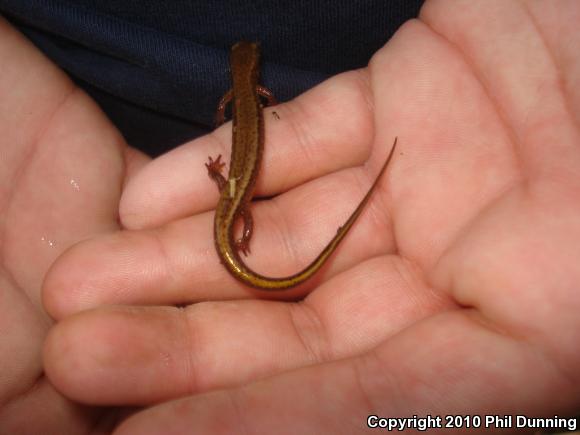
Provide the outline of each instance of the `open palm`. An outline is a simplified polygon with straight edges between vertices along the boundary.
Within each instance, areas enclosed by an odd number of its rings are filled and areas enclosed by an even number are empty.
[[[0,17],[0,55],[3,60],[0,69],[0,179],[0,311],[0,350],[1,354],[0,385],[0,433],[81,433],[90,429],[102,412],[77,405],[61,396],[44,377],[41,356],[42,344],[52,321],[41,305],[41,286],[46,272],[56,257],[75,242],[96,235],[117,230],[118,203],[126,171],[125,158],[132,161],[120,135],[90,99],[76,88],[64,75]]]
[[[155,160],[130,181],[121,200],[121,222],[133,231],[117,232],[76,245],[58,260],[46,278],[43,297],[50,315],[63,320],[50,334],[45,351],[46,371],[59,390],[75,400],[96,405],[146,405],[168,401],[134,415],[118,433],[231,433],[235,432],[318,433],[355,433],[365,427],[367,414],[403,417],[452,413],[570,413],[579,405],[580,322],[578,318],[580,269],[580,152],[579,35],[576,27],[580,14],[578,3],[452,2],[426,2],[419,22],[409,22],[373,59],[367,69],[338,76],[278,109],[279,120],[266,113],[266,154],[257,194],[278,197],[253,206],[256,227],[249,264],[273,276],[294,272],[315,256],[366,190],[397,135],[400,145],[382,184],[355,228],[316,280],[286,297],[310,292],[300,303],[253,300],[256,293],[235,282],[220,265],[213,249],[211,209],[218,198],[202,167],[208,155],[228,154],[229,126]],[[92,226],[90,233],[109,231],[115,221],[110,222]],[[193,303],[185,308],[157,306]]]

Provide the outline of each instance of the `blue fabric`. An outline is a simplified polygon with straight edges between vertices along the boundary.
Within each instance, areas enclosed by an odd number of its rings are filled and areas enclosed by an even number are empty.
[[[418,13],[423,0],[342,0],[277,2],[272,0],[224,1],[100,0],[0,0],[0,11],[65,71],[97,101],[125,136],[129,143],[151,154],[157,154],[211,129],[217,101],[230,86],[228,59],[228,48],[240,39],[260,41],[262,48],[261,83],[272,90],[280,101],[288,100],[336,73],[365,66],[374,52],[383,45],[401,24]]]

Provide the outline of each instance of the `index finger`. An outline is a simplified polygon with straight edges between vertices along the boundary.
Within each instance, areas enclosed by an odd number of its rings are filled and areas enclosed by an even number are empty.
[[[367,72],[355,71],[336,76],[290,102],[264,109],[265,141],[263,162],[256,188],[256,194],[268,196],[281,192],[320,176],[346,167],[359,165],[368,158],[372,144],[373,130],[372,114],[368,104]],[[208,135],[183,145],[153,161],[129,182],[120,202],[120,220],[127,229],[143,229],[156,227],[174,220],[212,209],[217,202],[218,192],[208,177],[204,166],[209,156],[215,157],[220,154],[228,161],[231,147],[231,123],[227,123]],[[275,109],[277,117],[272,114]]]

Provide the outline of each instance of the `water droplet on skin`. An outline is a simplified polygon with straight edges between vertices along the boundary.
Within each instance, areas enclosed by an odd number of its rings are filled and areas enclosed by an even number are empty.
[[[160,355],[164,365],[166,366],[170,366],[172,361],[172,359],[170,354],[166,352],[161,352]]]
[[[50,247],[54,247],[56,246],[56,242],[44,236],[42,236],[41,239],[42,242]]]

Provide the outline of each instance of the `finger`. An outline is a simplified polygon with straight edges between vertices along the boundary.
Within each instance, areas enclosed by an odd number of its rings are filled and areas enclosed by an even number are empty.
[[[201,300],[243,298],[255,296],[256,292],[234,279],[220,263],[214,246],[212,213],[204,213],[152,230],[122,232],[80,243],[59,257],[46,276],[43,287],[43,301],[48,313],[57,318],[103,304],[182,304]],[[260,201],[252,207],[256,227],[251,244],[253,254],[245,260],[250,267],[269,276],[289,275],[305,267],[331,239],[365,193],[369,182],[363,171],[346,170],[311,182],[269,201]],[[387,204],[388,200],[377,191],[336,253],[314,279],[297,289],[278,293],[269,297],[294,298],[339,272],[375,255],[392,251],[394,242],[391,236]],[[310,208],[302,207],[303,203],[313,204]]]
[[[265,109],[265,135],[264,159],[256,187],[256,195],[271,195],[298,185],[309,180],[339,169],[363,163],[369,157],[373,130],[368,103],[368,93],[365,74],[361,72],[353,72],[338,76],[324,83],[289,103]],[[121,221],[127,228],[138,229],[154,227],[170,221],[213,208],[218,198],[216,187],[209,179],[204,165],[210,157],[222,154],[228,162],[231,148],[231,122],[210,134],[176,149],[152,162],[128,185],[120,204]],[[278,113],[279,119],[272,116],[273,109]]]
[[[419,322],[387,341],[375,350],[361,356],[299,369],[244,386],[165,403],[135,415],[119,427],[115,435],[166,433],[177,434],[187,431],[221,434],[243,432],[254,433],[330,433],[343,434],[366,433],[368,416],[408,418],[411,424],[414,416],[525,414],[565,415],[574,411],[574,405],[578,406],[580,388],[554,366],[547,355],[522,342],[488,329],[467,309],[442,314]],[[561,400],[546,403],[544,397],[557,397]],[[530,382],[531,377],[536,380],[542,379],[547,382]]]
[[[51,332],[45,347],[45,369],[52,382],[68,396],[82,402],[97,404],[139,404],[152,403],[196,392],[237,385],[296,367],[348,357],[370,349],[406,326],[450,306],[443,298],[437,297],[419,281],[411,265],[388,256],[359,265],[350,279],[339,277],[326,284],[299,305],[267,301],[249,301],[200,303],[184,309],[152,307],[114,307],[84,312],[60,322]]]

